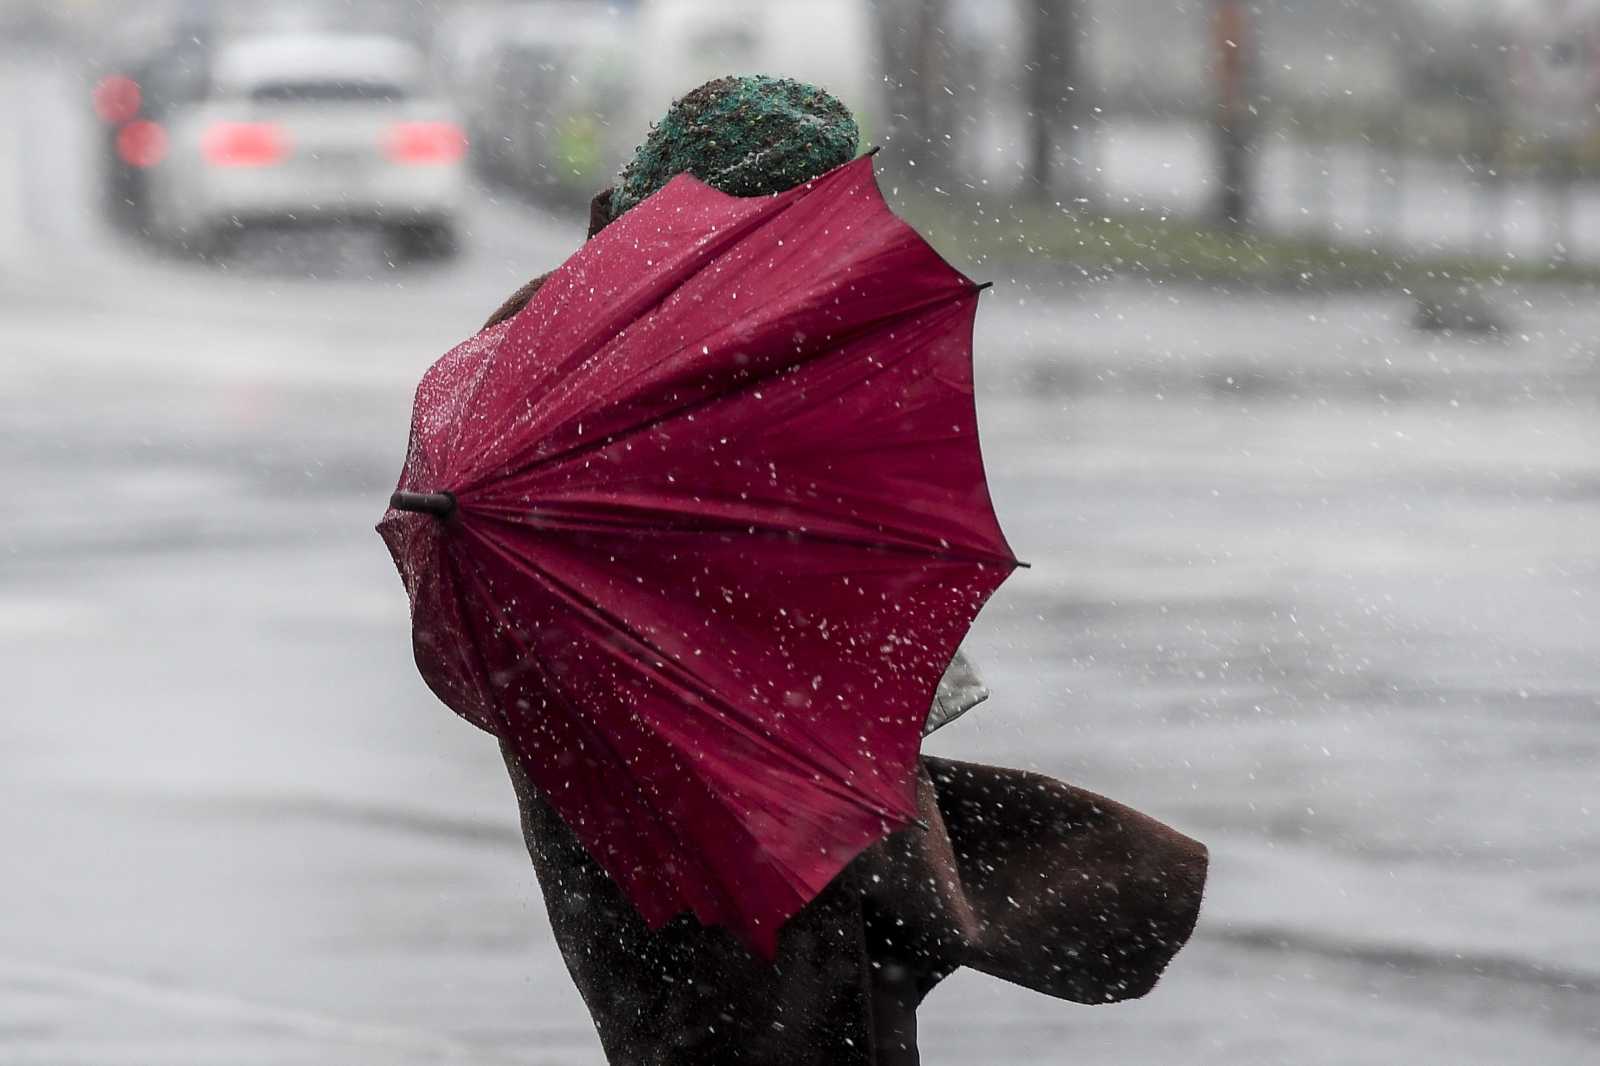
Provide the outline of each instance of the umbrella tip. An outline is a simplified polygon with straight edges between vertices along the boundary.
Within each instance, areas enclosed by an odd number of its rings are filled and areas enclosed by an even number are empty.
[[[979,292],[992,288],[996,284],[992,281],[976,284],[976,291]]]
[[[866,150],[863,154],[863,158],[870,158],[876,156],[881,150],[882,145],[874,145]]]
[[[416,513],[430,514],[441,519],[449,518],[455,511],[457,506],[456,497],[450,492],[424,493],[405,491],[396,491],[391,495],[390,506],[395,509]]]

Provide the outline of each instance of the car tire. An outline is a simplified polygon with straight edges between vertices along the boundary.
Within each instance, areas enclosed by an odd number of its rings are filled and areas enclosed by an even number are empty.
[[[398,227],[394,233],[401,254],[406,258],[418,260],[441,260],[451,258],[459,251],[460,243],[456,228],[452,223],[444,221],[413,223]]]
[[[202,261],[212,262],[226,258],[234,251],[239,230],[234,223],[227,221],[204,223],[181,233],[178,238],[178,244],[181,251]]]

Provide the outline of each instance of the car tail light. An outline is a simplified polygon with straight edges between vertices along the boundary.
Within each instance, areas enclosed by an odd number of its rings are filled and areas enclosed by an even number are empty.
[[[455,162],[463,158],[467,148],[467,139],[459,127],[450,122],[408,122],[398,124],[391,128],[385,142],[386,155],[393,161],[406,164],[431,164]]]
[[[93,108],[100,119],[110,125],[120,125],[134,119],[138,114],[142,105],[142,90],[138,83],[125,75],[113,74],[101,78],[92,91]]]
[[[168,136],[163,126],[148,120],[137,120],[124,125],[117,131],[116,148],[118,156],[126,165],[141,169],[154,167],[165,159],[168,151]]]
[[[286,134],[279,126],[268,123],[218,122],[207,129],[202,138],[202,152],[207,162],[218,167],[258,167],[276,164],[286,159],[289,153],[289,142]]]

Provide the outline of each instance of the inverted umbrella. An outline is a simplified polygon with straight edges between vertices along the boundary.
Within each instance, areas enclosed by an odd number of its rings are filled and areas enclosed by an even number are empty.
[[[452,349],[426,373],[416,393],[410,445],[393,504],[379,525],[410,594],[416,661],[429,686],[452,709],[505,742],[591,854],[655,928],[686,910],[771,957],[781,927],[867,845],[915,820],[914,775],[923,721],[941,675],[983,603],[1016,564],[998,526],[983,475],[973,397],[970,335],[979,291],[888,210],[865,157],[777,197],[735,199],[683,175],[605,229],[551,275],[521,313]]]

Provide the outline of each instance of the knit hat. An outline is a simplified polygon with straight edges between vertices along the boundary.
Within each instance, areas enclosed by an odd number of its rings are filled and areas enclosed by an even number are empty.
[[[859,133],[855,120],[840,101],[820,88],[793,80],[760,76],[722,77],[703,85],[674,102],[619,174],[609,205],[613,220],[664,186],[675,175],[686,172],[724,193],[737,196],[759,196],[785,191],[848,162],[857,152]]]

